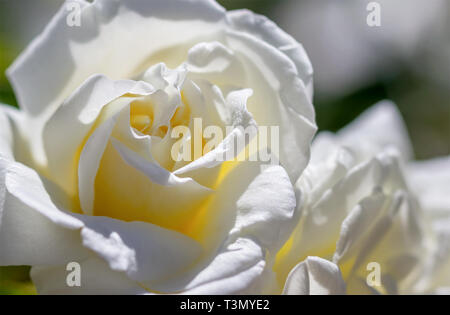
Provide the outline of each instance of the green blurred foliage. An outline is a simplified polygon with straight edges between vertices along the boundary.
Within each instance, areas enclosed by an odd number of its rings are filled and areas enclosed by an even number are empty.
[[[229,10],[232,10],[246,8],[251,10],[257,13],[265,15],[270,17],[272,11],[271,9],[275,6],[279,4],[282,0],[217,0],[220,4]]]
[[[9,266],[7,267],[0,267],[0,295],[18,295],[16,294],[25,295],[32,295],[37,294],[33,284],[30,282],[29,273],[30,267],[24,266]]]
[[[13,91],[5,75],[5,72],[7,68],[11,63],[14,59],[17,53],[17,49],[12,48],[12,41],[4,38],[0,33],[0,53],[1,51],[0,60],[0,103],[11,105],[13,106],[17,106],[17,102]]]

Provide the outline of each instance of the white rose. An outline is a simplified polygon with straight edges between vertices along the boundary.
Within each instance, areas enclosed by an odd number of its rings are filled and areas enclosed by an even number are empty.
[[[352,294],[384,293],[393,294],[414,292],[413,286],[421,274],[430,255],[431,243],[427,222],[415,197],[409,188],[403,173],[404,164],[412,155],[406,130],[394,105],[388,102],[382,102],[366,112],[354,122],[336,134],[322,133],[313,141],[311,162],[295,186],[300,196],[297,206],[301,208],[301,218],[290,239],[278,254],[275,269],[281,286],[287,277],[284,292],[290,294],[341,294],[345,292]],[[298,281],[310,281],[309,289]],[[317,269],[330,276],[318,276]],[[379,277],[371,273],[379,271]],[[322,258],[307,258],[315,255]]]
[[[97,0],[92,3],[78,0],[81,9],[80,26],[67,24],[68,12],[64,5],[50,23],[8,70],[8,75],[14,87],[21,111],[0,106],[0,265],[33,265],[31,275],[39,293],[176,293],[207,294],[268,293],[277,291],[272,268],[276,253],[288,238],[296,216],[296,200],[292,183],[298,179],[309,159],[309,146],[316,129],[312,104],[312,68],[302,46],[264,17],[245,11],[227,12],[213,1],[199,0]],[[230,148],[230,141],[244,136],[238,127],[256,126],[279,126],[279,165],[261,167],[263,163],[236,160],[220,163],[214,158]],[[182,153],[170,136],[175,126],[184,125],[193,129],[193,120],[200,117],[206,126],[233,127],[233,132],[213,150],[189,163],[174,162],[171,151]],[[68,287],[66,282],[68,262],[78,262],[81,266],[81,287]]]

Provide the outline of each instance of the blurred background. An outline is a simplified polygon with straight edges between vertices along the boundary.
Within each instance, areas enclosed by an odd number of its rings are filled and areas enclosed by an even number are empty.
[[[319,129],[336,131],[351,121],[367,108],[382,99],[391,99],[396,103],[406,122],[412,141],[417,159],[421,160],[450,154],[450,0],[380,0],[376,1],[362,0],[218,0],[227,10],[247,8],[257,13],[265,15],[302,43],[310,58],[314,68],[315,94],[314,101]],[[11,63],[31,40],[40,33],[51,17],[59,8],[63,0],[0,0],[0,103],[17,106],[16,100],[4,73]],[[1,267],[0,272],[0,294],[35,294],[34,286],[29,282],[29,267]],[[367,5],[371,2],[377,2],[381,9],[381,26],[371,28],[367,23]]]

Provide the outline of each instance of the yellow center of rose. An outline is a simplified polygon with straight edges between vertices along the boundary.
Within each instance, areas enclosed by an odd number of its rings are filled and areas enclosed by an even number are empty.
[[[134,221],[142,221],[180,232],[202,242],[205,234],[205,226],[213,220],[214,210],[209,208],[214,198],[214,192],[228,173],[237,162],[226,162],[219,166],[205,171],[204,176],[209,178],[207,187],[200,189],[187,185],[161,185],[152,181],[146,174],[125,162],[111,140],[109,141],[102,157],[95,181],[93,215],[109,217],[129,222]],[[177,107],[169,121],[168,126],[161,124],[158,128],[157,114],[153,103],[141,98],[129,102],[130,109],[129,126],[139,133],[152,136],[152,145],[156,145],[156,141],[168,141],[169,144],[180,139],[167,140],[173,127],[181,125],[188,126],[192,119],[189,105],[181,92],[182,105]],[[165,150],[161,151],[164,156],[170,158],[170,145],[166,146]],[[173,172],[174,161],[161,166]]]

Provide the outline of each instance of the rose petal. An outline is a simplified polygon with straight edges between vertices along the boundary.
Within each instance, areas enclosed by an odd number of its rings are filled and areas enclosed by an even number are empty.
[[[327,260],[317,257],[308,257],[306,260],[298,264],[290,273],[287,279],[283,292],[283,294],[290,295],[342,295],[346,293],[346,286],[338,266]]]
[[[20,164],[0,158],[0,186],[7,188],[3,196],[0,195],[0,252],[0,265],[30,265],[59,264],[75,258],[86,257],[87,251],[81,247],[78,229],[82,228],[82,222],[56,209],[48,194],[43,188],[43,183],[35,172]]]
[[[143,1],[131,0],[121,1],[97,0],[92,3],[82,0],[77,0],[81,7],[81,26],[72,28],[67,22],[68,10],[64,4],[40,36],[37,37],[8,70],[8,75],[13,85],[20,104],[29,114],[36,116],[45,111],[50,113],[83,82],[94,74],[100,73],[112,78],[131,78],[136,70],[150,59],[155,54],[169,47],[186,43],[193,39],[215,33],[219,28],[223,27],[224,9],[214,2],[206,0],[195,1],[189,0]],[[158,38],[149,45],[147,39]]]
[[[190,178],[181,178],[164,169],[154,162],[143,157],[131,150],[118,140],[111,138],[107,145],[98,170],[95,174],[86,173],[87,178],[93,179],[82,183],[94,183],[93,191],[94,197],[85,200],[94,200],[93,213],[97,215],[106,216],[127,221],[139,221],[150,222],[168,228],[179,230],[183,227],[185,223],[200,206],[206,197],[210,194],[211,190],[197,183]],[[175,195],[176,199],[171,197]]]
[[[87,256],[87,248],[96,253],[108,263],[111,269],[124,272],[132,279],[139,281],[155,281],[182,271],[192,265],[200,254],[201,248],[196,242],[179,233],[153,225],[141,222],[128,223],[108,218],[86,216],[58,210],[46,191],[49,187],[44,187],[44,183],[34,171],[20,164],[1,159],[1,173],[4,178],[7,191],[6,203],[2,210],[0,232],[1,264],[28,265],[54,265],[65,264],[70,261],[83,261]]]
[[[449,199],[450,189],[450,157],[442,157],[431,160],[411,163],[407,168],[411,188],[415,191],[423,209],[431,220],[432,228],[435,239],[433,246],[428,256],[427,262],[419,280],[414,287],[415,292],[420,292],[444,294],[450,285],[450,203]]]
[[[197,242],[175,231],[164,229],[158,226],[141,222],[126,222],[100,217],[82,217],[85,225],[81,233],[84,246],[92,250],[105,260],[112,270],[125,272],[130,279],[144,283],[151,284],[173,276],[186,270],[198,259],[201,253],[201,248]]]
[[[227,159],[223,158],[234,159],[241,153],[239,150],[244,148],[237,148],[236,145],[240,141],[246,144],[253,139],[257,132],[256,124],[251,115],[246,108],[247,99],[252,95],[252,90],[245,89],[241,90],[232,91],[226,95],[225,103],[222,110],[223,116],[223,120],[227,122],[227,126],[235,127],[216,148],[194,161],[176,170],[174,174],[179,175],[191,172],[200,168],[211,168],[221,164]],[[251,130],[249,139],[246,138],[246,131]]]
[[[300,77],[307,88],[309,99],[312,100],[313,88],[313,84],[312,79],[313,71],[311,63],[302,45],[298,43],[295,39],[286,33],[275,24],[264,16],[256,14],[248,10],[237,10],[228,12],[227,15],[232,25],[236,30],[248,33],[259,38],[264,41],[272,45],[288,56],[295,64]]]
[[[450,157],[442,157],[431,160],[420,162],[415,162],[408,165],[406,174],[408,174],[411,187],[416,193],[424,210],[436,221],[440,219],[450,218]]]
[[[269,166],[262,168],[256,161],[236,164],[229,172],[202,215],[197,218],[192,218],[192,224],[186,232],[200,241],[207,254],[201,262],[190,272],[181,277],[155,287],[159,291],[164,291],[171,287],[183,288],[180,292],[191,294],[250,294],[273,293],[279,291],[271,270],[274,258],[278,250],[287,239],[295,223],[295,195],[289,179],[284,169],[279,166]]]
[[[250,294],[252,286],[259,278],[263,273],[266,264],[264,260],[264,252],[260,246],[253,241],[245,238],[242,238],[229,245],[224,247],[215,257],[213,261],[194,278],[187,286],[183,294],[195,295],[202,294]]]
[[[392,199],[385,196],[373,196],[365,199],[349,216],[343,223],[341,234],[333,261],[346,269],[344,277],[348,283],[349,291],[357,293],[355,286],[360,278],[365,278],[369,273],[366,266],[373,261],[380,265],[381,279],[381,287],[374,288],[380,292],[383,288],[385,293],[394,294],[407,291],[419,271],[427,249],[423,232],[423,222],[413,201],[404,193],[398,191]],[[404,281],[410,281],[407,285]]]
[[[247,108],[259,126],[279,126],[280,144],[279,160],[281,164],[287,171],[292,181],[296,181],[308,163],[310,152],[309,147],[317,128],[315,124],[315,115],[305,84],[300,77],[296,65],[288,56],[273,46],[250,34],[233,30],[228,30],[226,40],[229,46],[242,61],[246,68],[247,80],[246,86],[253,88],[254,94],[247,104]]]
[[[124,273],[112,271],[106,262],[98,258],[90,257],[82,261],[77,261],[80,265],[80,287],[76,286],[71,287],[66,282],[67,277],[70,276],[71,271],[66,270],[66,265],[54,266],[36,266],[32,268],[30,273],[33,283],[36,287],[38,294],[43,295],[47,294],[52,295],[74,295],[78,294],[83,295],[88,294],[97,295],[101,294],[114,295],[127,295],[144,294],[148,292],[136,282],[129,279]]]
[[[43,143],[47,160],[47,166],[49,173],[49,177],[56,182],[70,194],[75,194],[76,190],[76,178],[77,174],[76,169],[77,158],[83,142],[96,121],[103,107],[119,97],[127,93],[142,95],[147,95],[155,91],[151,86],[143,82],[138,82],[129,80],[115,81],[109,79],[101,75],[95,75],[87,80],[79,89],[75,91],[72,95],[56,112],[50,119],[45,126],[43,132]]]
[[[358,155],[364,155],[360,158],[366,158],[388,148],[392,147],[399,151],[404,161],[410,160],[413,156],[413,150],[409,138],[408,132],[402,117],[395,104],[389,101],[382,101],[373,106],[361,115],[353,122],[338,132],[336,136],[337,142],[341,145],[354,148]]]

